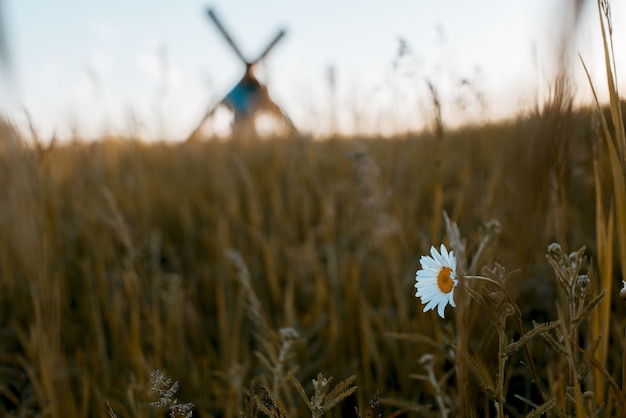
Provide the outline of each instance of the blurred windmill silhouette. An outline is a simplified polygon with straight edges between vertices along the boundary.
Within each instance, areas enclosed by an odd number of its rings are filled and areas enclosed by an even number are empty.
[[[208,9],[208,15],[238,57],[245,65],[245,72],[240,81],[227,93],[225,97],[207,111],[196,128],[187,139],[190,140],[198,139],[204,125],[220,107],[225,107],[233,112],[232,131],[233,138],[242,139],[257,136],[256,123],[256,118],[259,113],[266,113],[283,122],[293,133],[297,131],[292,121],[280,106],[270,97],[267,87],[258,80],[254,73],[255,66],[259,64],[285,35],[285,31],[281,29],[257,58],[251,61],[246,59],[240,49],[226,30],[212,9]]]

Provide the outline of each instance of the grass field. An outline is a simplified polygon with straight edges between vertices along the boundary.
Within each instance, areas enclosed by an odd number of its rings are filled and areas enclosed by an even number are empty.
[[[433,133],[393,138],[271,139],[260,141],[145,143],[135,138],[106,138],[89,144],[77,141],[47,146],[33,131],[25,137],[4,120],[0,124],[0,416],[83,417],[193,416],[198,417],[454,417],[626,417],[626,346],[624,340],[626,290],[619,292],[626,265],[626,136],[614,75],[610,32],[603,25],[610,103],[603,109],[574,109],[566,78],[558,78],[547,101],[512,121],[449,130],[435,117]],[[455,307],[447,306],[444,318],[424,309],[414,286],[425,254],[442,243],[454,252]],[[598,1],[601,25],[611,24],[606,2]]]
[[[457,311],[449,307],[444,321],[433,312],[423,313],[413,285],[420,258],[432,245],[451,244],[442,211],[457,225],[466,244],[465,263],[475,270],[500,264],[513,273],[505,284],[522,311],[525,330],[533,329],[533,322],[558,320],[557,306],[568,306],[546,255],[550,244],[557,241],[566,253],[586,246],[587,263],[583,266],[592,283],[587,301],[598,292],[593,155],[594,132],[591,112],[549,106],[509,123],[408,138],[331,140],[315,142],[280,140],[246,143],[151,144],[112,138],[89,144],[74,143],[45,149],[27,145],[7,125],[2,133],[0,231],[1,290],[0,295],[0,413],[62,417],[107,416],[109,407],[120,417],[154,416],[149,381],[153,368],[180,382],[179,400],[195,403],[194,416],[234,417],[244,410],[251,383],[253,395],[263,399],[262,385],[287,416],[304,416],[310,413],[287,374],[290,370],[310,396],[318,373],[334,378],[334,384],[355,374],[357,390],[327,414],[338,416],[367,416],[369,401],[378,389],[382,416],[445,416],[437,406],[439,401],[455,415],[465,408],[458,404],[462,390],[478,416],[496,412],[472,372],[462,378],[455,374]],[[568,361],[540,337],[528,340],[546,399],[556,399],[557,416],[572,412]],[[498,368],[498,338],[479,302],[470,303],[464,327],[469,352],[482,373],[495,382]],[[514,395],[541,404],[523,355],[515,352],[507,363],[503,385],[508,416],[523,416],[533,409]],[[611,345],[605,365],[617,382],[621,377],[623,307],[614,291],[609,337]],[[576,353],[583,391],[594,391],[596,378],[580,353]],[[420,359],[424,354],[433,354],[437,386],[415,376],[428,374]],[[580,324],[579,345],[592,352],[592,342],[588,320]],[[611,414],[616,403],[607,386],[597,398],[613,400],[601,411]],[[520,338],[511,320],[506,338]],[[602,178],[606,181],[609,169],[604,161]],[[560,329],[550,330],[556,340]]]

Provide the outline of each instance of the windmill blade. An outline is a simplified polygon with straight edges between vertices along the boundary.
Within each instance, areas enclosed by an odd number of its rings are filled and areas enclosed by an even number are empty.
[[[208,14],[218,29],[239,58],[247,65],[249,64],[244,56],[241,51],[230,36],[220,21],[217,17],[212,9],[208,9]]]
[[[256,63],[264,59],[273,47],[285,36],[286,32],[285,30],[281,30],[268,45],[265,49],[259,56],[252,64]]]

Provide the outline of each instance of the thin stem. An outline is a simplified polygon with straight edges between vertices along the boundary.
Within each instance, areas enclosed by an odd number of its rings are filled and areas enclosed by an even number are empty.
[[[545,403],[546,399],[543,391],[541,387],[540,382],[533,359],[530,353],[530,350],[527,343],[524,343],[524,349],[531,375],[533,381],[540,397],[541,404]],[[484,276],[466,275],[464,279],[479,280],[485,281],[495,286],[504,293],[508,300],[515,306],[517,306],[508,290],[499,282],[493,279]],[[516,309],[515,318],[515,322],[520,338],[523,338],[525,334],[521,320],[521,316]]]
[[[429,381],[431,385],[435,391],[435,397],[441,414],[441,418],[448,418],[447,410],[442,394],[441,388],[434,372],[433,363],[432,361],[421,361],[428,374]]]
[[[498,330],[499,338],[499,351],[498,374],[497,394],[498,400],[498,418],[505,418],[504,411],[504,405],[505,401],[504,386],[505,369],[506,357],[504,353],[507,341],[506,334],[504,328],[504,323],[507,319],[503,319],[502,322],[503,322]]]
[[[504,293],[511,303],[515,304],[514,300],[506,288],[501,283],[496,280],[483,276],[471,275],[467,275],[463,277],[466,279],[480,280],[485,281],[494,285],[497,287]]]
[[[570,384],[573,388],[577,383],[576,374],[574,365],[575,363],[575,357],[576,353],[573,348],[576,343],[577,339],[577,328],[574,322],[576,302],[575,300],[576,296],[575,285],[576,287],[576,279],[572,279],[570,282],[570,288],[569,309],[570,313],[569,318],[569,343],[572,347],[571,351],[572,355],[572,361],[570,365]]]
[[[626,345],[625,343],[623,352],[622,375],[622,387],[620,411],[622,418],[626,418]],[[626,330],[625,332],[625,342],[626,340]]]
[[[458,286],[457,302],[458,310],[455,316],[457,333],[457,344],[456,351],[457,353],[455,365],[456,375],[460,382],[465,382],[469,380],[469,372],[465,353],[469,353],[469,336],[467,330],[467,310],[468,306],[467,301],[467,292],[465,291],[466,281],[460,280]],[[469,390],[468,385],[460,385],[459,392],[456,402],[458,411],[467,411],[472,410],[472,402]],[[444,215],[449,230],[450,230],[449,221],[445,212]],[[461,253],[462,249],[459,249],[456,254]],[[459,270],[464,271],[462,264]],[[463,278],[463,273],[458,276]]]

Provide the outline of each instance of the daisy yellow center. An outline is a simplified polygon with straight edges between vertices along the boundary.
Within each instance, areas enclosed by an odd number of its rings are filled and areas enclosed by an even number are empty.
[[[437,278],[437,283],[440,290],[444,293],[448,293],[453,289],[454,283],[451,277],[452,269],[448,267],[442,267],[439,272]]]

